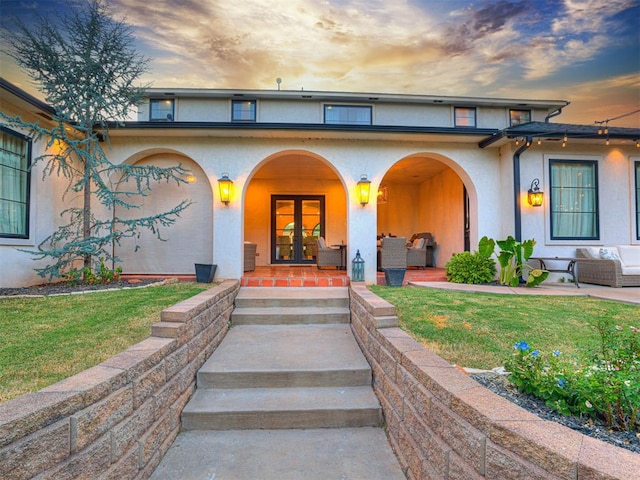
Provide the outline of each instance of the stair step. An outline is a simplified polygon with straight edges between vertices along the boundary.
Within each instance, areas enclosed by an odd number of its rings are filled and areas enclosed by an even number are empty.
[[[317,288],[293,287],[286,288],[276,287],[242,287],[235,300],[236,307],[264,307],[268,308],[273,307],[349,307],[349,295],[348,288],[344,287],[326,287],[322,289],[320,295]]]
[[[305,325],[285,326],[243,325],[231,328],[224,340],[198,372],[198,388],[302,387],[343,386],[371,385],[371,371],[348,325]]]
[[[350,313],[348,307],[273,307],[267,308],[251,307],[236,307],[233,312],[231,318],[232,325],[276,325],[315,324],[323,324],[350,323]]]
[[[198,389],[182,413],[182,429],[187,430],[234,430],[310,428],[342,428],[351,427],[382,426],[382,414],[380,405],[370,386],[359,387],[289,388],[215,389]]]
[[[331,480],[339,479],[380,480],[406,480],[382,428],[364,427],[363,428],[331,429],[228,431],[182,431],[149,480],[214,480],[273,480],[296,479]]]

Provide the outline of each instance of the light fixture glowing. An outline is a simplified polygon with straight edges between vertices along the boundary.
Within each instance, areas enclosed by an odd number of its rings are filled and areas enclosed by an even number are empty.
[[[223,173],[221,177],[218,180],[220,199],[225,205],[229,204],[231,196],[231,192],[233,181],[229,178],[228,173]]]
[[[195,176],[191,173],[189,173],[186,178],[187,183],[192,184],[196,182],[197,180]]]
[[[387,203],[388,199],[388,189],[386,186],[382,186],[378,189],[377,196],[377,202],[378,204]]]
[[[366,174],[362,174],[360,179],[357,184],[357,193],[359,201],[362,206],[366,206],[369,202],[370,187],[371,181],[368,179]]]
[[[542,141],[541,138],[538,138],[537,140],[537,144],[540,145],[541,145]]]
[[[543,201],[543,193],[539,187],[539,179],[535,178],[532,182],[527,196],[528,203],[532,206],[537,207],[541,206]]]

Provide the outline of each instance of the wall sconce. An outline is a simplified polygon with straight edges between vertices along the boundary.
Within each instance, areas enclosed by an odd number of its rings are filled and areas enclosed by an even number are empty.
[[[359,200],[362,206],[366,206],[369,202],[370,188],[371,181],[368,180],[366,174],[362,174],[360,179],[357,184],[357,192]]]
[[[388,188],[385,186],[379,188],[377,194],[377,203],[380,204],[387,203],[388,199]]]
[[[221,201],[226,205],[228,205],[230,201],[231,193],[231,189],[234,182],[229,178],[228,173],[223,173],[221,177],[218,181],[220,196]]]
[[[528,190],[528,194],[527,196],[528,202],[531,206],[538,207],[542,205],[543,199],[543,195],[544,195],[542,191],[540,191],[539,184],[539,179],[537,178],[532,181],[530,189]]]

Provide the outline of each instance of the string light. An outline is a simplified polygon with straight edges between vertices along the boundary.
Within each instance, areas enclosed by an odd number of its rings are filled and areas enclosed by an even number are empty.
[[[540,145],[541,145],[542,141],[541,138],[538,138],[537,140],[537,144]]]

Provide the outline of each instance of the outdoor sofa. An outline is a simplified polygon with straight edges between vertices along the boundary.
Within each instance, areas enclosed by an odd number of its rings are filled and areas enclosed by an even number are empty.
[[[616,287],[633,286],[640,286],[640,245],[621,245],[613,247],[584,247],[576,249],[578,282]]]

